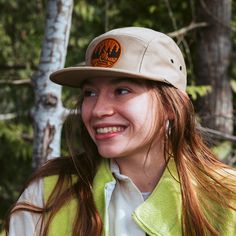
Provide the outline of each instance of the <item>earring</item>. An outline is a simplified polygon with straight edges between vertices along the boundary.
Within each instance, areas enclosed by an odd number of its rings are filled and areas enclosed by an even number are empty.
[[[171,135],[171,125],[169,120],[168,121],[167,119],[166,124],[165,130],[166,136],[167,137]]]

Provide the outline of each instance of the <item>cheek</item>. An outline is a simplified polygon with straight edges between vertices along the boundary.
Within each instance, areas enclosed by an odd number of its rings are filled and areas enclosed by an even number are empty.
[[[88,121],[89,121],[90,113],[88,108],[89,107],[84,104],[82,104],[81,109],[81,114],[82,120],[85,126],[87,127]]]
[[[91,111],[88,106],[84,105],[82,105],[81,108],[81,117],[84,125],[91,138],[93,137],[93,132],[91,127],[90,124]]]
[[[162,133],[162,128],[164,120],[165,114],[165,110],[164,112],[162,104],[160,104],[155,96],[151,93],[146,97],[146,101],[143,102],[143,104],[140,104],[140,109],[139,111],[141,115],[142,120],[144,124],[144,126],[147,132],[151,134],[151,135],[160,134]]]
[[[123,105],[122,108],[124,116],[137,128],[141,130],[145,127],[147,128],[148,125],[148,129],[151,122],[152,123],[153,118],[151,106],[149,102],[149,99],[137,99],[131,103]]]

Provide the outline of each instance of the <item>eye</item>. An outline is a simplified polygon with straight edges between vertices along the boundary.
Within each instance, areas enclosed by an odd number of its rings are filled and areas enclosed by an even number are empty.
[[[130,89],[121,87],[122,88],[119,88],[115,89],[115,94],[118,95],[122,95],[127,94],[131,92]]]
[[[84,90],[83,93],[83,97],[95,97],[97,94],[95,91],[87,89],[88,90]]]

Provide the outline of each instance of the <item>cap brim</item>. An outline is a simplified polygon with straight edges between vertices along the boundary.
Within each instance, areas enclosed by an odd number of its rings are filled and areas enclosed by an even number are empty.
[[[60,85],[72,87],[80,87],[83,82],[84,81],[91,78],[105,78],[109,77],[114,78],[131,78],[144,79],[157,81],[164,82],[169,84],[169,83],[165,78],[161,78],[161,76],[154,77],[144,74],[138,73],[134,73],[124,70],[117,69],[113,68],[103,67],[79,66],[81,67],[70,67],[59,70],[55,72],[50,75],[50,80]]]

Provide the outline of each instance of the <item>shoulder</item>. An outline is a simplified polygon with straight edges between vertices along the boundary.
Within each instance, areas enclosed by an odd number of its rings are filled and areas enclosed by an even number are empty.
[[[35,181],[34,181],[25,189],[21,195],[18,200],[18,202],[24,202],[32,204],[36,206],[42,207],[44,204],[43,198],[44,190],[43,183],[43,179],[39,179]]]
[[[27,211],[25,205],[26,204],[30,206],[34,206],[36,207],[43,208],[44,204],[43,191],[43,183],[42,179],[38,179],[40,180],[34,181],[24,190],[24,191],[19,198],[17,202],[18,206],[22,206],[23,208],[13,212],[10,217],[9,226],[9,231],[8,235],[11,236],[23,235],[27,236],[38,235],[40,224],[41,226],[40,219],[40,215],[30,211]],[[17,204],[16,207],[17,209]]]

